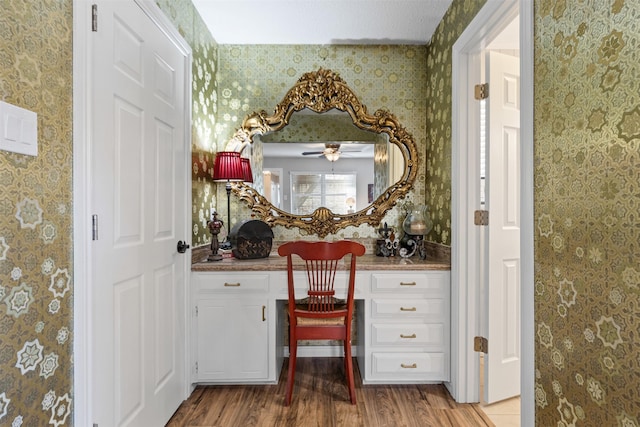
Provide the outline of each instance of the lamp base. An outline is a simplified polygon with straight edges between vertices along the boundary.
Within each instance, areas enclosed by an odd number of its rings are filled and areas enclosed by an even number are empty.
[[[217,254],[210,254],[207,259],[207,261],[221,261],[223,258],[223,256],[219,254],[215,253]]]

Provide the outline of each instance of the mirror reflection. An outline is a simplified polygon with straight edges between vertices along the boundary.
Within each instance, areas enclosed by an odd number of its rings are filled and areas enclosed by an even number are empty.
[[[254,143],[263,143],[264,196],[276,207],[296,215],[308,215],[320,207],[325,207],[338,214],[346,214],[365,209],[389,187],[400,180],[404,167],[404,161],[398,147],[389,143],[387,134],[379,134],[360,129],[354,125],[350,116],[345,112],[333,109],[322,114],[316,113],[308,109],[293,113],[287,126],[278,131],[255,136]]]

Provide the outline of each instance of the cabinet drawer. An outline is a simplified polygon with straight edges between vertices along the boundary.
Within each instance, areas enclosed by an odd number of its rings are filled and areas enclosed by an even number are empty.
[[[382,319],[386,318],[388,319],[392,318],[396,320],[419,318],[429,321],[444,322],[446,310],[444,299],[377,299],[375,298],[371,300],[371,314],[372,318]]]
[[[444,351],[445,342],[444,325],[439,323],[432,324],[373,324],[371,343],[374,346],[393,346],[394,348],[411,347],[419,347],[433,351]]]
[[[426,353],[422,352],[410,353],[372,353],[372,373],[374,377],[383,378],[441,380],[446,379],[446,369],[444,353]]]
[[[196,273],[196,277],[200,292],[215,292],[232,293],[255,292],[265,292],[269,290],[269,275],[265,273],[230,273],[226,274]]]
[[[404,294],[417,293],[428,296],[442,296],[449,290],[449,272],[440,272],[410,273],[376,273],[372,274],[371,283],[371,291],[374,293],[400,293]]]

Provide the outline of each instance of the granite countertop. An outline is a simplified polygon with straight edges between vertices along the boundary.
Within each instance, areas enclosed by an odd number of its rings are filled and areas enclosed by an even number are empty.
[[[385,258],[369,254],[366,254],[357,258],[357,270],[450,270],[450,261],[447,259],[432,257],[428,256],[426,260],[420,260],[419,257],[415,256],[405,260],[398,256]],[[286,270],[286,257],[281,257],[276,253],[272,252],[269,257],[265,258],[250,260],[240,260],[233,258],[226,258],[220,261],[206,261],[206,256],[203,261],[192,263],[192,271],[277,271]],[[302,262],[298,265],[294,265],[294,269],[304,269]],[[347,269],[344,262],[341,269]]]

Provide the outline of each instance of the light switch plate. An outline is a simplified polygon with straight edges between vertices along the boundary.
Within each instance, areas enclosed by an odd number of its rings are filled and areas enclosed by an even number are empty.
[[[0,150],[4,150],[27,155],[36,156],[38,151],[37,144],[37,114],[29,110],[1,101],[0,102]]]

